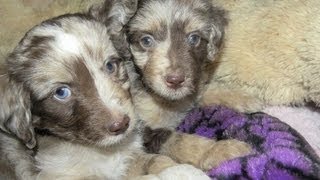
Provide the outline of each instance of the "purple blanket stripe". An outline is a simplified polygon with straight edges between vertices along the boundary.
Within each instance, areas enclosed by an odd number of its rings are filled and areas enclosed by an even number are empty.
[[[306,179],[320,179],[320,159],[304,138],[288,125],[275,118],[263,113],[246,114],[240,113],[228,108],[220,106],[207,107],[195,109],[190,112],[178,128],[178,131],[202,136],[218,140],[234,138],[248,143],[253,147],[254,152],[247,156],[237,158],[226,162],[217,167],[212,169],[208,173],[212,179],[277,179],[281,180]]]

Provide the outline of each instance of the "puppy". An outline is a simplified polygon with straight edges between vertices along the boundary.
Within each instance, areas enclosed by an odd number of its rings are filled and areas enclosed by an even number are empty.
[[[225,47],[221,54],[221,58],[217,61],[210,85],[208,89],[205,93],[204,104],[222,104],[246,112],[253,112],[260,111],[267,106],[291,105],[300,106],[312,102],[318,105],[320,104],[320,76],[319,71],[320,67],[319,63],[320,39],[319,35],[320,27],[320,18],[319,14],[320,6],[320,1],[316,0],[300,1],[283,0],[279,1],[269,0],[228,1],[222,0],[212,0],[212,3],[216,4],[225,8],[229,11],[230,22],[227,28]]]
[[[129,75],[134,74],[136,69],[142,79],[133,83],[136,87],[141,81],[141,90],[134,93],[134,100],[137,111],[141,119],[144,120],[147,127],[145,133],[145,144],[149,152],[165,154],[180,162],[189,163],[206,170],[211,168],[228,159],[249,153],[250,149],[245,143],[235,140],[217,141],[217,142],[196,136],[176,133],[173,131],[189,111],[196,106],[206,83],[210,77],[210,73],[207,69],[218,54],[223,42],[224,28],[227,23],[225,11],[213,6],[208,0],[164,0],[160,1],[150,0],[132,0],[126,2],[138,3],[137,12],[128,23],[126,30],[131,52],[132,52],[135,69],[130,69]],[[101,7],[96,9],[100,15],[99,19],[104,22],[108,22],[108,17],[103,16],[103,13],[111,2],[107,0]],[[124,18],[129,14],[123,14]],[[119,47],[124,49],[127,47]]]
[[[135,178],[154,179],[164,178],[183,179],[209,179],[203,172],[189,165],[179,165],[168,157],[144,153],[142,147],[142,140],[139,130],[139,123],[135,114],[129,89],[130,85],[124,65],[124,61],[113,46],[108,31],[112,28],[118,29],[117,25],[110,22],[109,29],[87,14],[68,14],[45,21],[29,31],[6,60],[5,72],[1,77],[1,117],[0,125],[4,138],[0,150],[8,155],[0,160],[7,162],[17,178],[26,179],[127,179]],[[116,19],[123,6],[115,6],[108,12]],[[17,163],[23,161],[24,169],[17,173]],[[36,146],[34,154],[27,152],[27,148],[32,149]],[[117,21],[123,22],[127,20],[122,18]],[[18,140],[26,145],[24,148]],[[35,171],[28,174],[28,170]],[[31,177],[23,176],[27,174]]]

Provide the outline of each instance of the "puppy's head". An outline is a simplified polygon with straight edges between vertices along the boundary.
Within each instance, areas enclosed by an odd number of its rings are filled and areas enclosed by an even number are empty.
[[[59,17],[46,21],[30,30],[21,41],[7,60],[7,76],[2,80],[6,85],[6,91],[1,91],[1,102],[1,110],[7,115],[1,118],[3,129],[15,134],[26,143],[32,142],[28,146],[32,148],[35,144],[34,137],[34,128],[66,140],[86,144],[102,146],[111,145],[120,141],[131,133],[135,125],[135,118],[129,92],[129,85],[123,61],[110,40],[107,27],[87,15],[75,14]]]
[[[225,12],[215,7],[207,0],[139,0],[138,9],[136,14],[130,21],[128,25],[129,29],[128,37],[135,60],[134,60],[142,75],[144,83],[147,86],[157,95],[169,100],[177,100],[182,99],[198,91],[200,82],[202,81],[203,72],[207,62],[213,61],[221,46],[224,33],[224,27],[226,24]]]

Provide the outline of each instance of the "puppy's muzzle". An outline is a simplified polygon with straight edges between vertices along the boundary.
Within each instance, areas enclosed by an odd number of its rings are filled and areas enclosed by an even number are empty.
[[[126,115],[124,115],[124,116],[112,122],[108,127],[108,131],[110,134],[111,135],[119,135],[123,133],[127,130],[129,126],[130,118]]]

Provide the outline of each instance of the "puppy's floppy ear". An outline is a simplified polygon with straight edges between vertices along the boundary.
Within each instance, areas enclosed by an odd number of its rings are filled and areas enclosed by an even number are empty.
[[[208,53],[207,58],[210,60],[214,60],[216,55],[219,51],[222,46],[223,42],[224,35],[225,31],[225,27],[226,27],[228,23],[227,19],[227,15],[226,11],[217,7],[212,6],[209,11],[209,15],[211,22],[210,27],[210,31],[209,40],[207,48]]]
[[[32,126],[32,122],[30,97],[29,93],[25,91],[22,85],[10,80],[7,74],[0,74],[0,117],[0,129],[10,134],[12,134],[19,138],[27,147],[31,149],[36,146],[36,142],[34,130]]]
[[[125,31],[125,26],[134,15],[136,13],[138,6],[138,0],[105,0],[103,4],[97,4],[92,6],[89,10],[89,14],[99,21],[106,25],[108,28],[108,32],[115,47],[121,56],[125,59],[130,59],[132,58],[131,54],[129,50],[129,45],[126,38],[127,38]]]
[[[89,10],[89,14],[101,22],[102,22],[107,26],[108,26],[111,32],[109,33],[112,35],[119,33],[132,17],[136,12],[138,7],[138,0],[105,0],[103,4],[97,4],[92,6]]]

